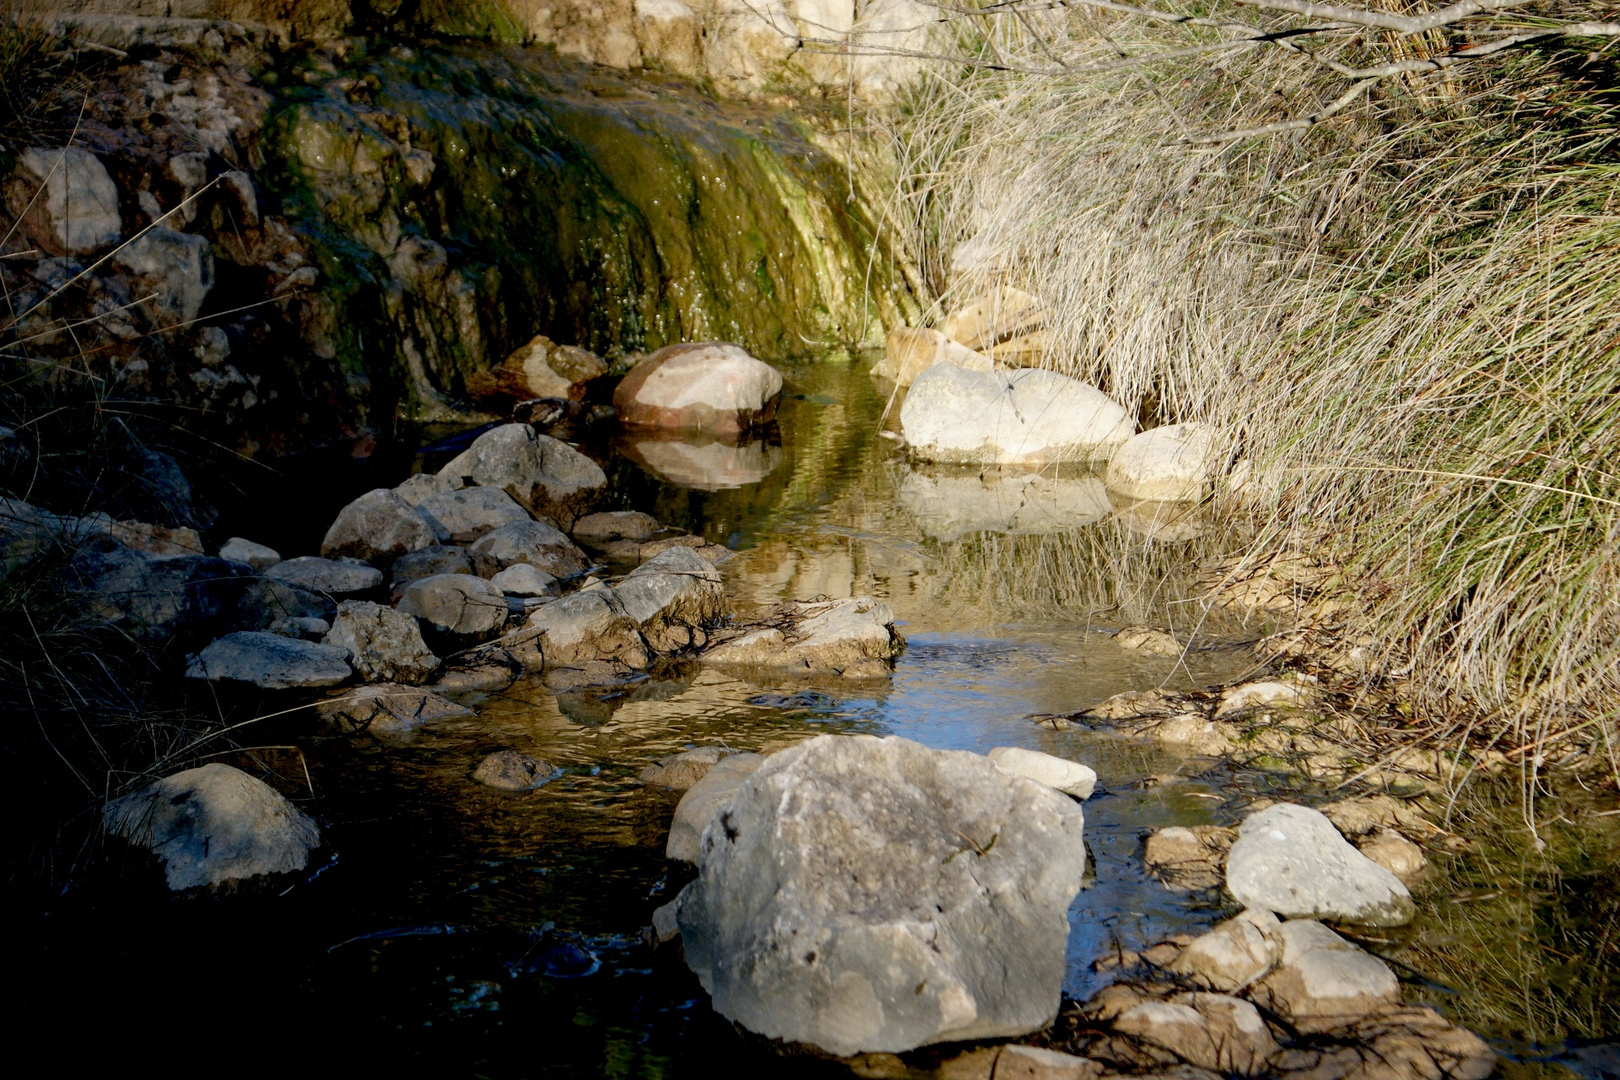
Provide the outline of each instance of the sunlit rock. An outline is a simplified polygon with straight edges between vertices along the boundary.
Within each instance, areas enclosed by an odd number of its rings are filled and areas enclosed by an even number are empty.
[[[548,762],[514,750],[503,750],[490,754],[482,760],[472,773],[472,779],[487,786],[508,791],[524,791],[538,788],[562,773]]]
[[[736,345],[724,343],[694,343],[667,346],[640,361],[615,389],[613,402],[621,423],[629,426],[735,435],[759,427],[773,418],[783,385],[780,373]]]
[[[1219,431],[1209,424],[1186,423],[1159,427],[1135,435],[1115,451],[1108,463],[1106,481],[1108,488],[1128,500],[1196,502],[1207,495],[1218,468],[1223,450]]]
[[[166,777],[133,794],[108,804],[103,815],[109,831],[151,851],[162,861],[167,885],[172,890],[221,885],[231,881],[305,869],[310,851],[320,845],[320,831],[313,821],[267,784],[223,763],[211,763]]]
[[[871,374],[875,377],[886,379],[906,388],[924,371],[938,363],[949,363],[972,370],[989,371],[993,365],[990,358],[947,338],[945,334],[932,328],[897,327],[890,330],[886,337],[884,357],[872,368]]]
[[[894,613],[888,606],[867,596],[843,600],[793,603],[776,612],[766,625],[739,626],[699,657],[705,663],[746,668],[761,668],[802,675],[838,675],[848,678],[876,678],[888,676],[892,659],[901,652],[905,644],[894,626]]]
[[[1384,1006],[1398,1003],[1400,995],[1399,981],[1387,965],[1314,920],[1298,919],[1284,922],[1277,931],[1282,953],[1276,967],[1256,986],[1252,996],[1264,1006],[1292,1021],[1302,1031],[1321,1031],[1354,1021]]]
[[[1083,800],[1090,797],[1096,786],[1097,774],[1088,766],[1037,751],[1015,747],[998,747],[991,750],[988,755],[991,761],[1001,768]]]
[[[706,644],[708,632],[719,622],[726,606],[720,572],[691,549],[677,547],[668,549],[637,567],[613,589],[626,612],[638,625],[649,647],[656,653],[666,654]]]
[[[1266,909],[1289,918],[1325,918],[1340,922],[1381,927],[1402,926],[1411,920],[1415,909],[1408,890],[1392,872],[1376,864],[1349,844],[1323,814],[1305,807],[1283,802],[1251,815],[1243,823],[1226,861],[1227,890],[1248,907]]]
[[[490,429],[441,469],[439,475],[457,486],[484,486],[500,488],[533,513],[567,522],[585,511],[606,487],[606,476],[595,462],[558,440],[539,434],[526,424],[509,424]]]
[[[696,863],[701,855],[703,834],[720,809],[725,806],[740,787],[764,762],[764,757],[749,752],[724,755],[689,784],[676,809],[666,845],[666,857],[674,861]],[[677,768],[676,773],[687,771]]]
[[[970,302],[949,315],[942,326],[945,336],[971,350],[986,352],[1015,338],[1028,335],[1040,329],[1045,323],[1048,313],[1038,298],[1017,288],[1003,285]]]
[[[978,754],[932,750],[904,739],[825,735],[777,752],[748,777],[703,830],[697,879],[684,893],[677,915],[687,959],[722,1015],[766,1037],[811,1044],[833,1053],[900,1052],[928,1043],[1009,1036],[1043,1028],[1055,1018],[1063,981],[1069,905],[1080,888],[1085,859],[1080,804],[1051,789],[1006,772]]]
[[[666,435],[635,435],[625,438],[620,445],[625,455],[656,477],[676,485],[701,490],[727,490],[760,482],[781,464],[782,449],[764,440],[756,440],[737,443],[714,437],[695,436],[683,437]]]
[[[615,661],[632,668],[644,668],[650,660],[637,621],[628,614],[612,589],[599,586],[579,591],[546,604],[530,614],[522,627],[502,638],[502,644],[531,669],[578,666],[591,661]]]
[[[437,528],[396,490],[374,489],[353,500],[340,511],[325,535],[321,547],[322,554],[329,558],[349,556],[368,562],[388,563],[410,552],[436,544],[441,538]]]
[[[949,472],[936,474],[912,469],[901,478],[898,500],[928,535],[946,542],[974,533],[1042,534],[1075,530],[1105,518],[1113,511],[1101,480],[1092,476],[1066,477],[1022,470],[990,469],[968,474]]]
[[[350,665],[360,678],[368,682],[387,682],[418,684],[426,681],[439,666],[439,660],[426,646],[416,619],[391,607],[365,601],[344,601],[338,605],[336,616],[323,643],[347,650]]]
[[[639,777],[644,783],[677,791],[686,791],[699,781],[720,761],[739,752],[722,746],[702,746],[662,758],[642,770]]]
[[[916,377],[901,409],[901,426],[912,455],[924,461],[984,464],[1037,464],[1103,461],[1132,435],[1135,425],[1123,408],[1094,387],[1051,371],[974,372],[949,364],[938,364]]]

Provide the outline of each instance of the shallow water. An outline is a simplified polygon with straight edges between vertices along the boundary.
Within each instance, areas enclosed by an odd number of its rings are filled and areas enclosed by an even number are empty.
[[[848,1076],[840,1064],[783,1057],[719,1019],[670,948],[654,953],[638,940],[653,908],[673,897],[690,874],[661,858],[675,795],[642,787],[636,773],[655,758],[703,742],[764,751],[824,732],[891,733],[950,750],[1022,745],[1092,764],[1102,784],[1085,808],[1092,871],[1072,910],[1066,992],[1081,997],[1098,987],[1097,958],[1206,925],[1222,915],[1144,878],[1139,861],[1142,836],[1157,826],[1232,821],[1249,799],[1285,782],[1210,768],[1149,746],[1038,726],[1030,714],[1074,712],[1124,689],[1191,688],[1243,677],[1245,628],[1201,622],[1186,594],[1194,557],[1220,546],[1220,537],[1143,544],[1140,519],[1083,525],[1025,508],[1061,504],[1087,477],[1047,476],[1059,493],[1026,492],[1012,508],[997,477],[954,476],[943,513],[876,431],[886,401],[858,366],[792,367],[776,445],[658,455],[621,444],[599,446],[619,500],[739,550],[724,567],[729,595],[743,612],[791,599],[871,593],[893,605],[908,643],[887,686],[747,681],[696,667],[669,670],[606,701],[523,684],[477,703],[479,713],[395,737],[299,737],[298,752],[264,750],[289,791],[307,781],[302,804],[326,826],[325,860],[285,893],[210,903],[117,891],[68,902],[28,955],[38,962],[36,1013],[74,1000],[83,970],[132,1027],[145,1032],[172,1022],[176,1008],[193,1029],[229,1040],[242,1024],[318,1040],[325,1055],[372,1065],[423,1064],[452,1075],[678,1077],[764,1067],[780,1072]],[[1454,899],[1481,866],[1465,857],[1442,880],[1415,932],[1382,948],[1411,967],[1409,994],[1471,1021],[1508,1047],[1609,1032],[1613,967],[1599,943],[1594,962],[1546,973],[1508,955],[1568,898],[1556,885],[1511,892],[1511,912]],[[542,789],[517,796],[480,787],[468,775],[484,754],[509,747],[542,757],[563,771]],[[1201,634],[1186,662],[1128,654],[1106,632],[1144,618]],[[1544,1022],[1541,997],[1562,985],[1580,1016]],[[1022,535],[962,528],[995,519],[1017,525]]]

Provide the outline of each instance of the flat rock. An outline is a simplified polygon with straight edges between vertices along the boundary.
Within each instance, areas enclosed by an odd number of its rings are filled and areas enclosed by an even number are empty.
[[[1147,501],[1198,501],[1208,495],[1219,464],[1222,446],[1218,429],[1198,422],[1161,426],[1135,435],[1117,449],[1109,461],[1106,478],[1109,490],[1127,499]]]
[[[329,725],[345,732],[369,731],[374,733],[410,731],[427,723],[455,716],[473,715],[473,711],[421,687],[386,683],[378,683],[345,691],[316,705],[317,716]]]
[[[321,546],[322,555],[331,558],[348,556],[370,563],[388,564],[405,554],[439,543],[443,538],[432,523],[409,502],[396,492],[388,489],[373,489],[348,504],[339,513],[326,533]]]
[[[701,855],[703,833],[718,812],[741,786],[764,762],[764,756],[748,753],[723,755],[689,785],[677,806],[666,845],[666,856],[669,860],[691,863],[697,862]]]
[[[1087,1058],[1040,1047],[1009,1044],[1003,1046],[995,1053],[993,1069],[990,1080],[1099,1080],[1104,1071],[1100,1064]]]
[[[779,610],[767,624],[744,628],[700,655],[701,661],[712,664],[776,669],[805,675],[838,675],[857,678],[887,677],[890,661],[903,650],[903,640],[895,629],[892,609],[868,596],[846,600],[792,603]]]
[[[939,364],[918,375],[901,408],[901,423],[911,455],[925,461],[982,464],[1041,464],[1072,461],[1089,462],[1105,460],[1134,433],[1134,424],[1122,407],[1095,388],[1051,371],[974,372],[949,364]]]
[[[1415,909],[1408,890],[1396,876],[1350,846],[1321,812],[1283,802],[1247,817],[1227,858],[1226,883],[1228,890],[1247,907],[1268,909],[1288,918],[1326,918],[1338,922],[1381,927],[1403,926],[1412,919]]]
[[[663,347],[639,362],[614,390],[613,403],[621,422],[629,426],[728,433],[744,432],[772,419],[783,385],[780,373],[735,345],[724,343],[688,343]]]
[[[518,563],[492,575],[489,580],[507,596],[528,597],[555,597],[561,592],[555,576],[526,563]]]
[[[1095,789],[1097,774],[1088,766],[1041,752],[1017,747],[996,747],[987,755],[998,767],[1083,800],[1089,798]]]
[[[302,556],[279,562],[264,572],[267,577],[311,591],[337,597],[369,592],[382,586],[384,577],[381,571],[360,561],[348,557],[333,559],[314,556]]]
[[[540,434],[527,424],[506,424],[493,429],[478,437],[468,449],[444,466],[439,475],[457,487],[482,486],[502,489],[531,513],[569,522],[587,510],[607,486],[606,476],[595,462],[561,441]]]
[[[424,683],[439,666],[439,660],[424,643],[418,621],[409,614],[368,601],[344,601],[338,604],[336,616],[324,640],[326,644],[345,649],[349,655],[349,663],[359,677],[365,681],[416,684]]]
[[[211,643],[192,659],[186,674],[190,678],[244,683],[271,690],[327,687],[343,682],[352,675],[346,649],[262,631],[242,631],[227,635]]]
[[[226,764],[211,763],[166,777],[106,806],[103,817],[109,831],[153,852],[163,863],[166,882],[171,890],[220,885],[257,876],[304,870],[311,850],[320,845],[320,831],[314,822],[268,785]]]
[[[526,520],[507,524],[493,530],[473,544],[468,552],[478,575],[488,577],[518,564],[527,564],[558,579],[570,578],[584,571],[590,564],[584,553],[560,530],[543,522]]]
[[[467,637],[483,637],[498,631],[505,624],[508,610],[504,594],[495,586],[482,578],[461,574],[441,574],[415,580],[405,587],[398,606],[399,611],[415,617],[437,632]]]
[[[714,746],[701,746],[673,755],[669,755],[643,769],[639,775],[640,779],[647,784],[677,791],[686,791],[705,776],[719,761],[739,753],[726,747]]]
[[[270,547],[239,537],[231,537],[221,547],[219,553],[220,557],[227,560],[246,564],[258,570],[264,570],[282,561],[280,554]]]
[[[649,648],[660,654],[668,654],[705,644],[709,633],[724,615],[725,599],[721,576],[714,567],[689,548],[669,548],[639,566],[613,589],[628,616],[636,622]]]
[[[927,1043],[1012,1036],[1043,1028],[1056,1017],[1064,974],[1069,906],[1079,890],[1085,863],[1080,804],[1048,788],[1000,769],[978,754],[932,750],[899,737],[821,736],[774,754],[744,781],[703,831],[698,879],[687,888],[677,914],[688,964],[709,992],[718,1013],[764,1036],[814,1045],[834,1054],[902,1052]]]
[[[416,510],[431,523],[440,538],[458,544],[469,544],[497,528],[514,523],[532,521],[530,514],[503,490],[491,487],[476,487],[427,495],[416,504]]]
[[[575,541],[586,546],[597,547],[617,541],[641,542],[651,539],[664,531],[664,527],[650,515],[635,511],[605,511],[586,515],[575,522],[571,532]]]
[[[487,786],[508,791],[525,791],[538,788],[561,774],[561,770],[543,760],[512,750],[503,750],[490,754],[482,760],[472,773],[472,779]]]
[[[1275,968],[1257,984],[1251,995],[1256,1002],[1288,1019],[1301,1031],[1323,1031],[1351,1023],[1399,1000],[1399,981],[1386,964],[1350,943],[1319,922],[1303,919],[1284,922],[1276,933],[1281,943],[1281,957]]]

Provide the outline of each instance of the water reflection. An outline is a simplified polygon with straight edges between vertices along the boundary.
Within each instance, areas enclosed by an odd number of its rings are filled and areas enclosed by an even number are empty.
[[[1082,528],[1104,519],[1113,510],[1101,479],[1084,475],[1072,477],[1027,471],[988,469],[969,473],[907,471],[899,483],[899,503],[914,517],[923,533],[937,540],[951,541],[970,533],[1042,534]]]
[[[618,451],[644,469],[655,479],[681,487],[707,491],[736,489],[761,482],[782,463],[782,448],[763,438],[736,444],[717,437],[698,434],[639,433],[623,437],[617,444]]]

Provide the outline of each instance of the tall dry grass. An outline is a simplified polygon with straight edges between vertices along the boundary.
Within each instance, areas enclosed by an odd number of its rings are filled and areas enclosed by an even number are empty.
[[[1050,309],[1045,364],[1097,383],[1150,422],[1203,420],[1219,424],[1259,479],[1243,512],[1256,514],[1256,555],[1304,542],[1347,551],[1368,598],[1385,670],[1412,671],[1431,709],[1481,717],[1500,746],[1528,753],[1570,730],[1612,737],[1620,689],[1620,602],[1614,553],[1620,530],[1620,158],[1620,100],[1612,39],[1566,39],[1427,74],[1384,79],[1362,101],[1310,129],[1209,145],[1188,138],[1316,114],[1342,94],[1348,82],[1301,51],[1215,48],[1240,36],[1223,18],[1280,31],[1305,21],[1219,3],[1169,5],[1207,24],[1176,25],[1081,5],[957,21],[959,63],[937,65],[894,132],[904,168],[895,206],[947,309],[1001,283],[1035,292]],[[1430,53],[1546,19],[1606,16],[1593,5],[1565,4],[1534,17],[1498,13],[1488,27],[1401,39],[1376,31],[1313,38],[1317,56],[1356,66]],[[1202,50],[1147,65],[1121,60],[1161,49]]]

